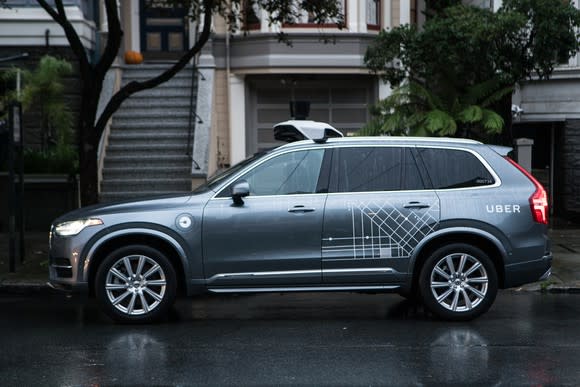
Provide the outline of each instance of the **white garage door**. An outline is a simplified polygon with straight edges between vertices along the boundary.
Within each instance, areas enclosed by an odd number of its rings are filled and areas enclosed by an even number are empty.
[[[369,107],[375,103],[375,89],[376,81],[373,77],[361,76],[356,76],[343,79],[332,78],[324,79],[318,79],[280,77],[248,79],[248,102],[246,115],[247,119],[247,153],[251,154],[280,145],[281,143],[274,140],[272,128],[276,123],[290,119],[290,113],[289,104],[291,100],[307,101],[311,103],[309,119],[329,123],[347,135],[354,133],[364,125],[369,119]]]

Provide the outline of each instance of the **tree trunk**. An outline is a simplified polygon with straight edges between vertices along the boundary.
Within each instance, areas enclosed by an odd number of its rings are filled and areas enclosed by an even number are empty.
[[[84,206],[98,203],[98,148],[103,128],[96,128],[95,123],[99,97],[103,85],[93,79],[82,79],[83,84],[81,108],[78,123],[78,141],[81,205]]]
[[[82,145],[86,148],[84,152],[79,152],[80,159],[79,160],[80,181],[81,199],[81,205],[83,206],[98,203],[98,175],[97,148],[89,144],[85,140]]]

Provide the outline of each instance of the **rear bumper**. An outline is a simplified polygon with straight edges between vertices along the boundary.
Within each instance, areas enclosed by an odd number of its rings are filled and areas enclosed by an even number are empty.
[[[551,252],[539,259],[505,266],[505,275],[504,288],[508,288],[522,285],[547,279],[551,275],[552,256]]]

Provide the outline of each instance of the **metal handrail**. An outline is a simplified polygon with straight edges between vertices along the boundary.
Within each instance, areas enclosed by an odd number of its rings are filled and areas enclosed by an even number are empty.
[[[205,81],[205,77],[203,75],[194,64],[192,71],[192,75],[190,91],[189,111],[188,120],[188,134],[187,149],[186,153],[190,158],[196,165],[196,169],[199,169],[199,167],[193,158],[192,145],[193,135],[195,128],[195,124],[202,124],[203,121],[199,115],[194,110],[193,106],[194,102],[194,98],[196,95],[197,84],[196,77],[198,72],[201,79]],[[194,122],[194,118],[196,119]]]

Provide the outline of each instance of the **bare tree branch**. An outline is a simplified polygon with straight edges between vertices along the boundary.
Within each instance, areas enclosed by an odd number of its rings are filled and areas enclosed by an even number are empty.
[[[96,131],[99,132],[104,128],[107,122],[120,105],[125,100],[133,94],[137,92],[155,87],[169,80],[178,72],[184,68],[187,64],[203,47],[209,39],[211,30],[212,12],[214,4],[214,0],[203,0],[204,6],[204,10],[203,29],[198,39],[193,47],[176,63],[158,76],[142,82],[134,81],[130,82],[119,90],[111,99],[106,106],[100,117],[99,117],[95,126]]]
[[[123,34],[117,9],[117,4],[116,0],[105,0],[105,6],[109,31],[106,46],[100,59],[95,68],[96,75],[98,79],[103,79],[106,73],[111,66],[115,59],[119,50],[121,43]]]

